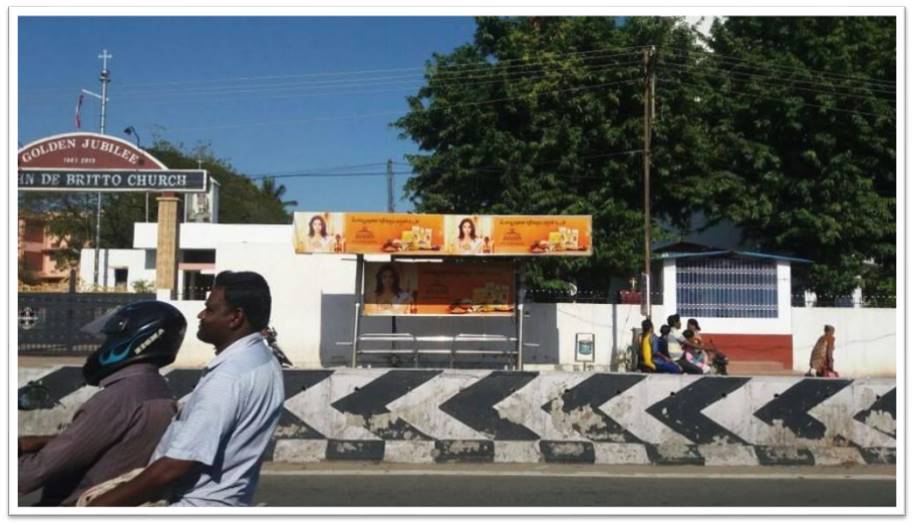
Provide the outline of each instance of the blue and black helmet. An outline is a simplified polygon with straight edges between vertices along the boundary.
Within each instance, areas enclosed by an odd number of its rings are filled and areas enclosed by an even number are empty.
[[[88,357],[83,369],[83,375],[88,385],[96,386],[105,377],[129,365],[137,363],[151,363],[163,367],[173,362],[182,343],[186,330],[187,323],[180,311],[171,304],[158,301],[142,301],[129,304],[110,311],[81,328],[85,332],[103,335],[105,339],[101,346]]]

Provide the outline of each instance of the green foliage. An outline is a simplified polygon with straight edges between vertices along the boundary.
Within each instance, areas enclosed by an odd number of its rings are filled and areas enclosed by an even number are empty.
[[[846,294],[860,283],[869,291],[893,295],[895,244],[895,120],[893,98],[896,43],[893,18],[837,17],[735,18],[716,24],[708,41],[671,18],[629,17],[621,27],[610,17],[561,17],[553,18],[478,18],[474,40],[448,54],[435,54],[426,66],[426,84],[408,99],[410,111],[393,124],[422,151],[407,157],[415,174],[405,187],[418,212],[594,215],[594,256],[587,259],[560,258],[528,262],[530,285],[555,289],[572,280],[582,289],[602,290],[611,277],[625,278],[640,271],[643,249],[643,46],[655,46],[656,116],[652,138],[651,186],[654,240],[689,228],[692,215],[700,210],[713,224],[728,220],[743,230],[745,244],[758,249],[790,253],[815,261],[806,273],[808,286],[821,295]],[[858,77],[878,80],[874,83],[859,82]],[[716,53],[700,46],[703,39]]]
[[[219,221],[223,223],[245,223],[268,224],[291,223],[291,215],[284,210],[286,205],[295,205],[294,201],[281,202],[284,187],[271,185],[262,189],[244,175],[239,173],[226,161],[216,158],[207,147],[201,147],[192,152],[187,152],[165,141],[159,140],[147,151],[172,169],[206,169],[211,177],[220,183],[220,200]],[[94,245],[96,208],[96,193],[20,192],[18,201],[20,212],[41,214],[47,217],[49,233],[65,240],[65,249],[55,253],[59,263],[78,263],[81,247]],[[133,223],[146,221],[146,195],[142,193],[102,193],[101,246],[109,248],[133,248]],[[156,193],[150,193],[148,199],[149,222],[157,222]],[[179,217],[183,217],[183,212],[179,210]]]
[[[427,67],[425,86],[409,100],[410,112],[395,123],[405,137],[416,141],[423,153],[407,157],[416,175],[405,186],[418,211],[445,213],[544,214],[592,214],[594,222],[594,255],[590,258],[559,258],[527,262],[527,277],[532,287],[557,288],[567,281],[576,282],[580,289],[605,290],[612,276],[632,276],[642,265],[643,243],[642,187],[643,157],[643,53],[636,46],[667,44],[688,49],[695,45],[689,32],[668,18],[638,18],[618,28],[614,18],[590,17],[582,18],[478,18],[474,41],[447,55],[435,55]],[[673,222],[683,222],[689,215],[690,203],[678,190],[696,171],[688,168],[703,148],[700,135],[686,117],[689,98],[683,94],[668,101],[667,117],[656,124],[654,166],[668,166],[654,173],[654,202],[663,203],[659,211]],[[687,142],[674,148],[664,147],[673,139],[679,143],[683,136]]]
[[[154,283],[148,280],[138,280],[131,283],[135,293],[155,293]]]
[[[209,175],[220,183],[220,199],[219,221],[225,223],[274,224],[291,223],[291,215],[286,212],[280,199],[282,192],[277,195],[268,191],[263,191],[248,177],[237,172],[228,161],[216,158],[208,147],[201,147],[190,153],[183,152],[177,147],[163,141],[159,141],[149,151],[167,166],[174,169],[195,169],[199,166],[208,171]]]
[[[728,218],[742,226],[746,240],[763,249],[789,252],[813,260],[806,284],[821,296],[847,295],[860,283],[867,295],[894,296],[896,226],[896,127],[894,81],[896,44],[894,19],[861,17],[734,17],[713,27],[711,45],[718,58],[709,58],[705,71],[721,83],[709,99],[703,119],[713,123],[710,135],[717,145],[703,193],[712,206],[706,211],[717,218]]]

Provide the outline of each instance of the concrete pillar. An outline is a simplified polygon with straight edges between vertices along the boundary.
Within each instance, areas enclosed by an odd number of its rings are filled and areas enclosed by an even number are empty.
[[[178,218],[178,198],[173,194],[165,194],[157,198],[158,206],[158,231],[156,261],[156,289],[160,290],[169,289],[172,300],[176,295],[177,285],[177,266],[179,225]]]

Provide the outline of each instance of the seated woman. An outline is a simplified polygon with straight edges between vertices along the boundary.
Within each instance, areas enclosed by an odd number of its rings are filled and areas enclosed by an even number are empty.
[[[682,346],[684,356],[677,362],[687,374],[705,374],[710,372],[711,368],[701,347],[695,343],[693,330],[685,330],[682,334],[686,341]]]
[[[654,335],[652,322],[648,319],[642,321],[641,352],[641,362],[639,367],[641,371],[649,373],[681,373],[681,369],[658,350],[660,343],[659,339]]]

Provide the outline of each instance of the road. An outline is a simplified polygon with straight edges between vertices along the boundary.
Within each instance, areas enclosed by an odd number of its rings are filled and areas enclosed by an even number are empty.
[[[616,467],[585,465],[401,465],[358,463],[328,463],[297,465],[268,463],[264,465],[254,502],[257,506],[311,508],[324,507],[695,507],[894,507],[896,497],[894,466],[834,467]],[[37,500],[37,492],[18,499],[23,507]]]
[[[321,465],[269,465],[264,471],[254,504],[270,506],[341,507],[364,506],[454,506],[515,506],[702,507],[733,506],[737,507],[816,506],[894,506],[896,496],[894,467],[814,468],[611,467],[586,465],[452,465],[408,466],[358,465],[332,466]]]

